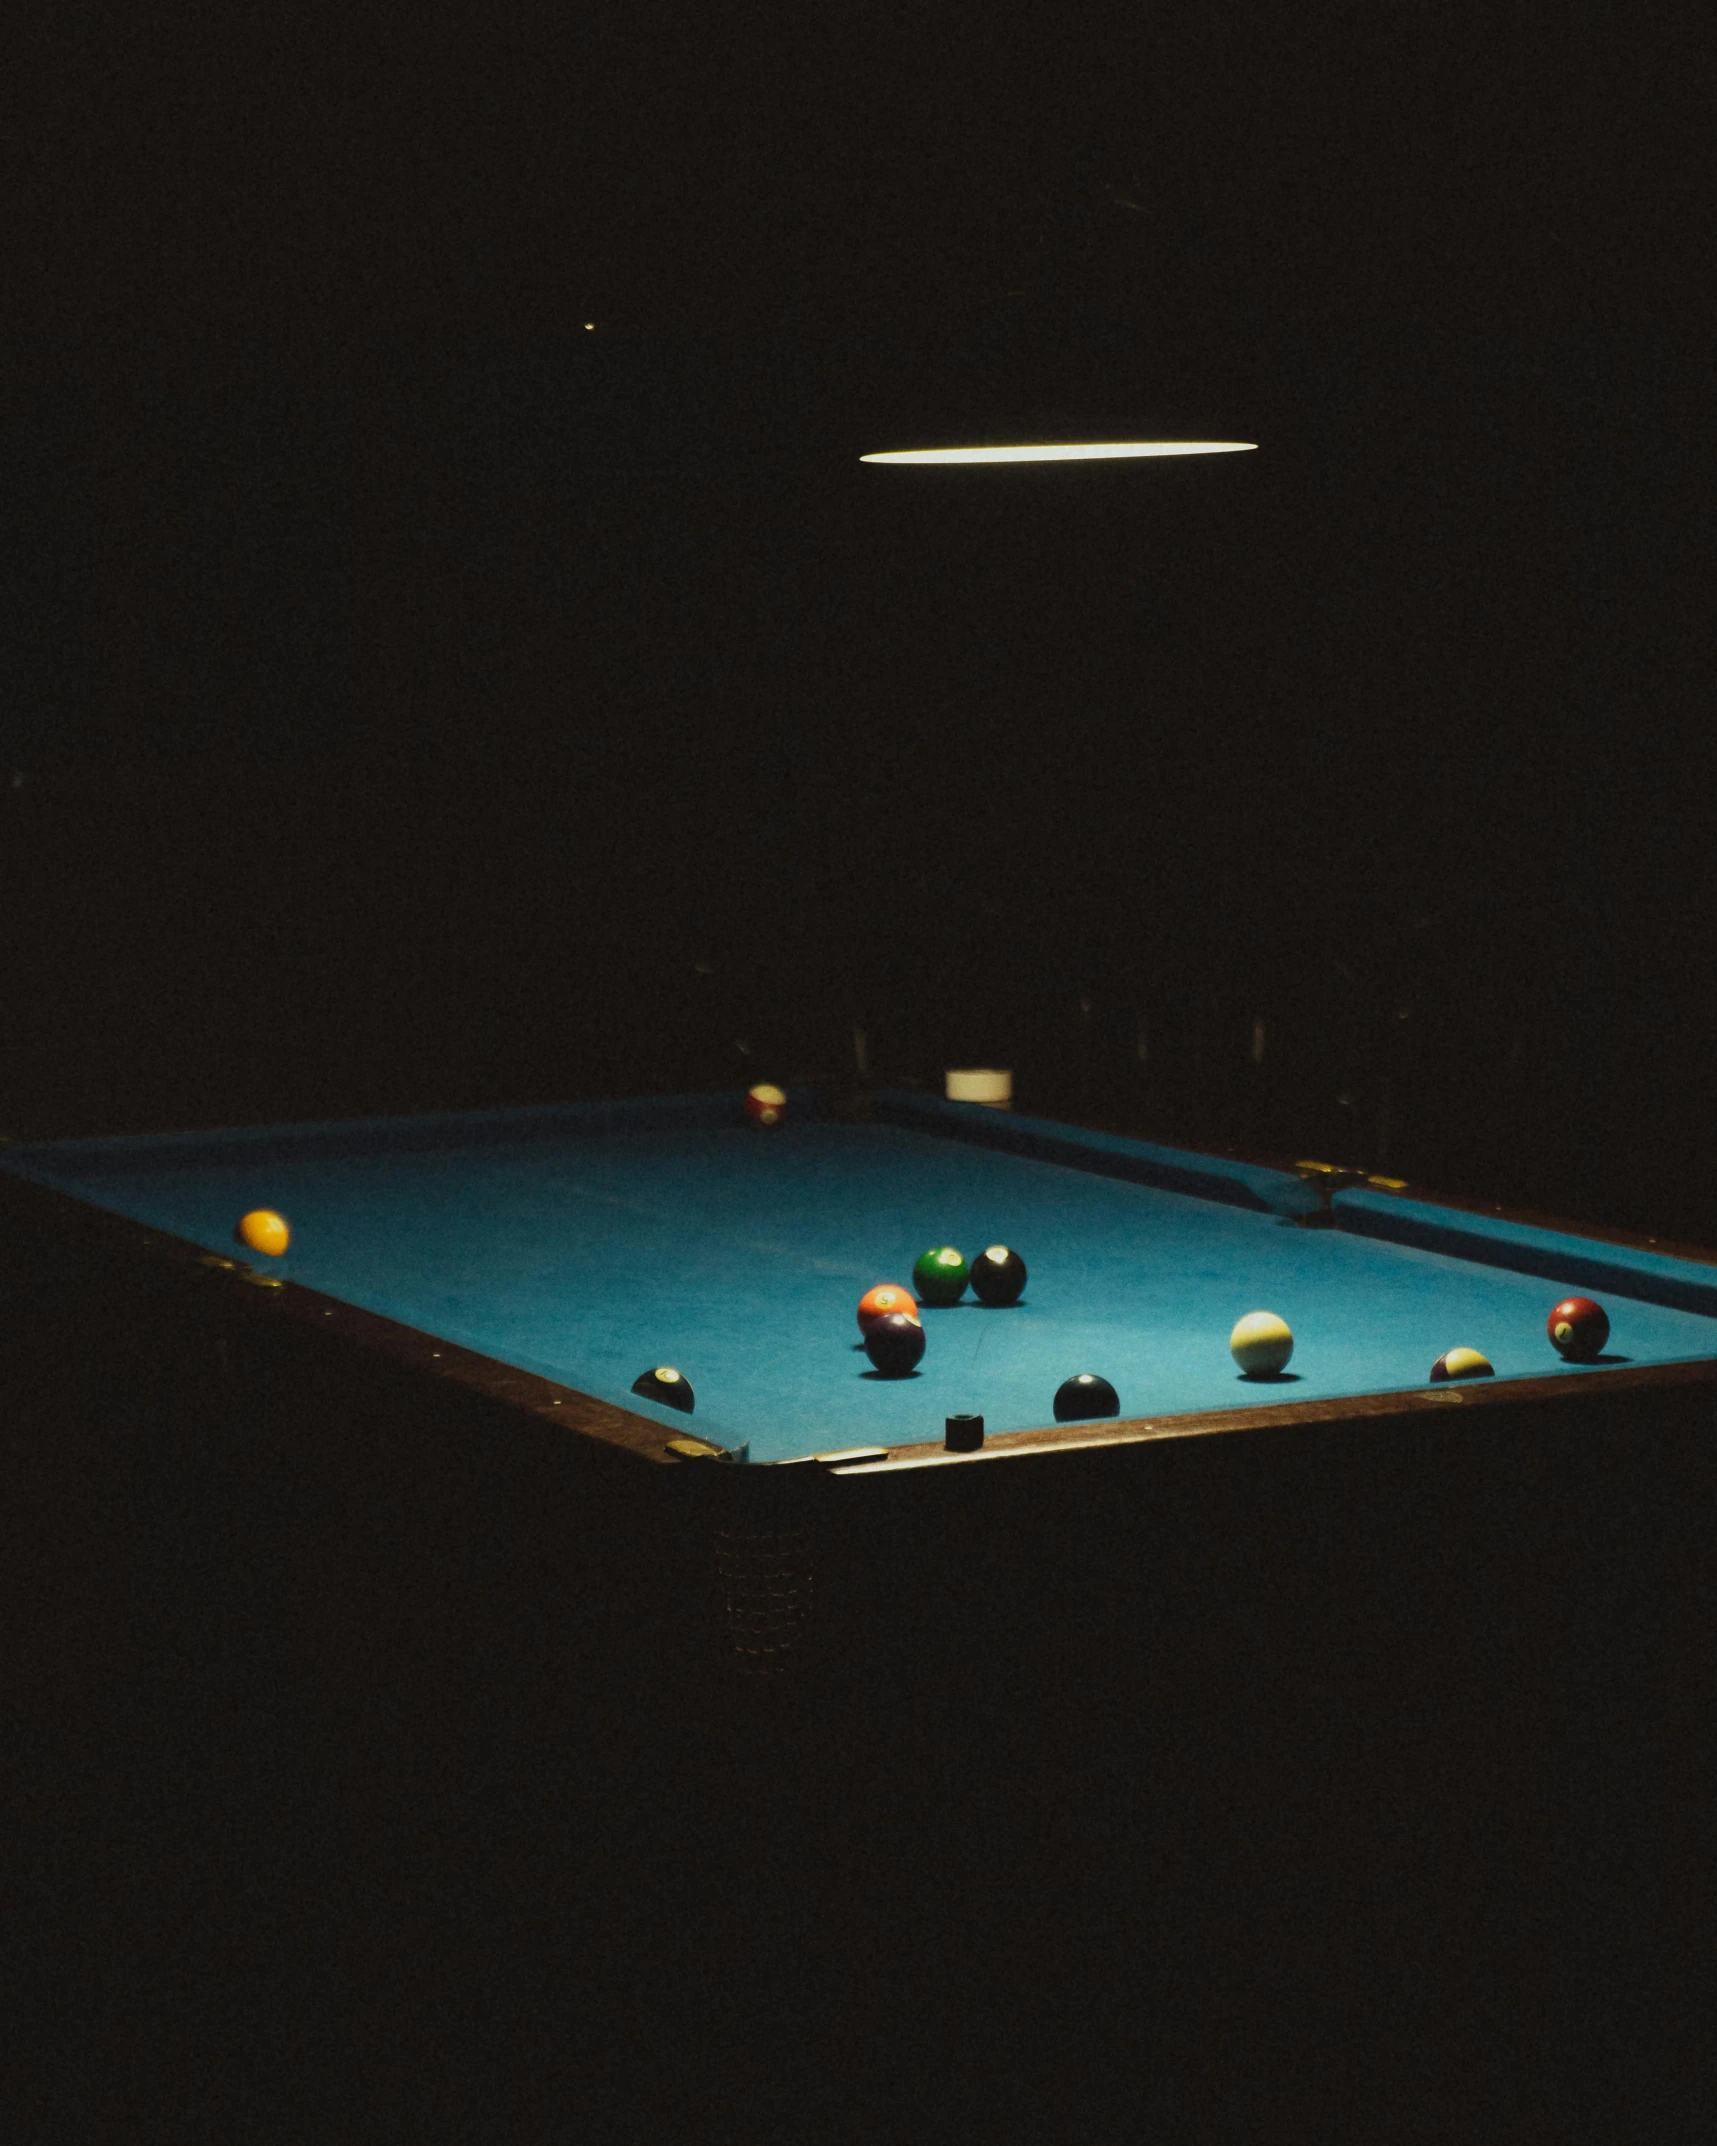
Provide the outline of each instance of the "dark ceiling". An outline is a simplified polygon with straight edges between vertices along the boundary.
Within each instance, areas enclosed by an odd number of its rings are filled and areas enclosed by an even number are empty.
[[[564,902],[566,857],[593,859],[579,901],[680,952],[715,926],[819,975],[876,915],[959,971],[1008,938],[1052,972],[1246,972],[1244,994],[1435,918],[1444,974],[1505,1002],[1550,945],[1569,1001],[1600,980],[1645,1004],[1697,963],[1709,877],[1711,502],[1701,464],[1713,336],[1701,12],[1185,4],[1109,17],[925,6],[806,12],[465,6],[306,33],[279,10],[221,27],[197,12],[63,7],[22,56],[32,112],[7,234],[11,636],[0,750],[37,780],[151,782],[187,823],[261,828],[302,883],[393,885],[410,856],[444,944],[481,966],[503,916]],[[943,439],[1117,432],[1256,439],[1256,455],[1085,468],[959,472],[861,468],[863,450]]]

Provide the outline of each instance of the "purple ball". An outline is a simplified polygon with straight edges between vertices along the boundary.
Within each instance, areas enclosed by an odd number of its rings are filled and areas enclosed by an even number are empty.
[[[873,1323],[864,1340],[864,1348],[877,1372],[887,1377],[899,1377],[908,1374],[917,1366],[925,1351],[925,1334],[918,1319],[902,1313],[890,1313]]]

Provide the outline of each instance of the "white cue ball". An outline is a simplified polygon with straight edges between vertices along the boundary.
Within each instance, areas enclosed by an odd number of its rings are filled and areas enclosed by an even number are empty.
[[[1288,1324],[1274,1312],[1258,1311],[1244,1316],[1233,1328],[1229,1344],[1232,1356],[1244,1375],[1277,1374],[1286,1366],[1293,1352],[1294,1340]]]

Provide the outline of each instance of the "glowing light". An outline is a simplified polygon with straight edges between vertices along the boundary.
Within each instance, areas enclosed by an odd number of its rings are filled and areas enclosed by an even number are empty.
[[[879,452],[861,456],[859,460],[872,463],[945,464],[1043,462],[1175,456],[1255,451],[1257,442],[1163,440],[1151,441],[1101,442],[922,449]]]

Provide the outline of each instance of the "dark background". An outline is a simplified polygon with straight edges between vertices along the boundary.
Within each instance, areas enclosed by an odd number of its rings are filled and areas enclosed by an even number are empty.
[[[24,41],[26,129],[6,247],[0,1127],[18,1137],[633,1092],[849,1070],[858,1023],[885,1078],[995,1058],[1016,1068],[1021,1103],[1194,1141],[1360,1162],[1436,1186],[1710,1241],[1717,1185],[1704,1128],[1711,873],[1710,171],[1695,14],[1186,6],[1075,27],[1058,12],[881,8],[838,22],[755,9],[693,25],[681,10],[442,9],[405,27],[175,24],[85,6]],[[1241,437],[1255,456],[955,472],[861,466],[864,450],[954,439],[1113,435]]]
[[[8,21],[0,242],[0,1131],[19,1137],[502,1103],[849,1071],[855,1023],[890,1078],[1000,1057],[1023,1102],[1178,1139],[1381,1166],[1431,1186],[1717,1244],[1706,1071],[1711,967],[1711,201],[1707,9],[1184,1],[1128,9],[515,4],[223,12],[70,1]],[[881,1649],[852,1649],[873,1707],[711,1721],[603,1651],[630,1614],[601,1528],[555,1535],[548,1582],[599,1596],[607,1623],[533,1612],[529,1645],[488,1644],[470,1609],[521,1570],[498,1475],[420,1472],[423,1431],[304,1410],[283,1433],[198,1357],[198,1405],[161,1374],[153,1301],[132,1279],[101,1382],[79,1331],[7,1452],[6,1649],[25,1776],[7,1976],[38,2138],[425,2137],[562,2136],[550,2099],[625,2112],[578,2137],[923,2137],[939,2081],[991,2137],[1138,2136],[1209,2139],[1221,2103],[1243,2134],[1455,2139],[1712,2134],[1676,2025],[1708,1941],[1694,1871],[1709,1687],[1701,1458],[1632,1436],[1339,1449],[1328,1465],[1187,1441],[1200,1493],[1104,1507],[1126,1576],[1074,1544],[977,1565],[958,1527],[913,1575],[934,1642],[907,1706]],[[950,439],[1124,433],[1255,439],[1243,457],[968,472],[862,467],[862,451]],[[280,1666],[287,1595],[341,1646]],[[38,1275],[0,1325],[15,1360]]]

